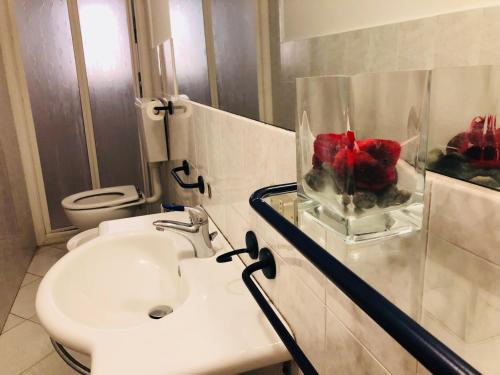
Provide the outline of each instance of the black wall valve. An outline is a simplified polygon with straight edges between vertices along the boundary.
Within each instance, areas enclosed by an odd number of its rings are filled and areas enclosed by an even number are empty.
[[[216,261],[220,263],[230,262],[232,260],[232,256],[239,254],[248,253],[252,259],[257,259],[259,254],[258,240],[254,232],[248,231],[245,236],[246,248],[236,250],[225,253],[217,257]]]

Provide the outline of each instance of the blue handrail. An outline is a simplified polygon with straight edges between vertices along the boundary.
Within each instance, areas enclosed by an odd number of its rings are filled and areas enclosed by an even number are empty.
[[[297,183],[290,183],[262,188],[253,193],[249,201],[253,209],[261,216],[359,307],[432,373],[443,374],[476,375],[480,373],[464,360],[374,289],[348,268],[281,215],[265,202],[264,198],[271,195],[288,193],[297,191]]]

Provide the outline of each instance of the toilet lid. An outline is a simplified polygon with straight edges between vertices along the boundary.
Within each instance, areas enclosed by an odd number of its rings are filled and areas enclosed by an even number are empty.
[[[140,199],[140,194],[136,187],[132,185],[127,185],[125,186],[121,186],[90,190],[74,194],[63,199],[62,206],[67,209],[74,210],[83,210],[117,206],[135,201]]]

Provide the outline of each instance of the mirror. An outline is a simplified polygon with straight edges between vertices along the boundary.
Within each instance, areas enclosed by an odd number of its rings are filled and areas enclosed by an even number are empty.
[[[478,8],[500,3],[492,0],[434,1],[429,0],[417,2],[387,0],[381,4],[365,0],[317,0],[312,3],[290,0],[170,0],[172,33],[175,47],[175,58],[179,93],[188,95],[193,100],[240,115],[295,131],[296,121],[296,79],[304,77],[343,75],[371,72],[384,72],[466,66],[499,64],[500,57],[488,38],[494,35],[496,25],[494,8]]]
[[[317,0],[312,3],[290,0],[170,0],[172,31],[179,93],[188,95],[192,100],[249,118],[294,131],[300,123],[299,111],[303,106],[303,96],[300,91],[301,82],[324,81],[335,77],[428,70],[432,72],[428,148],[429,168],[434,171],[494,189],[500,189],[500,154],[498,147],[465,149],[464,142],[457,144],[453,139],[474,126],[482,127],[485,137],[489,127],[500,136],[495,123],[496,105],[488,104],[498,97],[496,87],[496,65],[500,65],[500,47],[496,41],[499,28],[498,0],[424,1],[419,2],[386,0],[382,4],[364,0]],[[309,92],[308,100],[314,108],[323,105],[316,118],[332,111],[323,104],[329,102],[328,92]],[[325,117],[320,120],[331,124],[336,120]],[[398,103],[386,104],[395,107],[404,104]]]

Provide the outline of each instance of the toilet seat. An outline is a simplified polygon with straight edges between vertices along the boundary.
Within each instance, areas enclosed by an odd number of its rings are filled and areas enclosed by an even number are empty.
[[[62,201],[62,205],[65,209],[72,210],[89,210],[110,207],[114,207],[140,200],[142,195],[134,185],[126,185],[125,186],[121,186],[98,189],[90,190],[74,194],[63,199]]]

